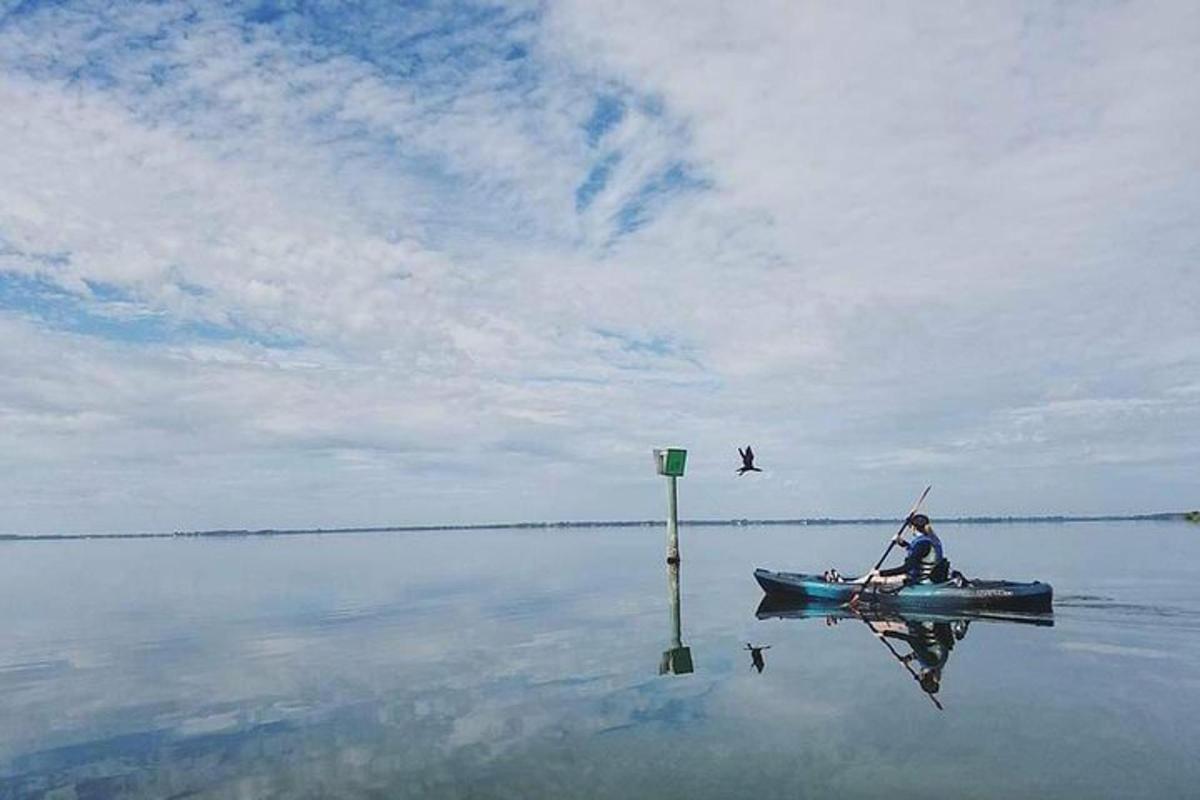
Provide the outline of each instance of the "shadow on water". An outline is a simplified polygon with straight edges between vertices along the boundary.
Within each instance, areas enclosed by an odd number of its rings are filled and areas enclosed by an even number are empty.
[[[910,676],[938,710],[944,709],[936,695],[940,692],[944,671],[956,646],[965,639],[972,623],[987,622],[1051,627],[1054,623],[1053,614],[985,611],[949,614],[943,613],[902,612],[874,607],[863,607],[856,610],[844,605],[808,602],[776,595],[764,595],[756,612],[757,619],[823,620],[827,627],[837,626],[844,621],[863,623],[868,632],[878,640],[892,659]]]

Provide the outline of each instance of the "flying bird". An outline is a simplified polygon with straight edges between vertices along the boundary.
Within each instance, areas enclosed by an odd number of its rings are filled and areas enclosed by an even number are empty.
[[[761,472],[762,470],[754,466],[754,454],[750,445],[747,445],[744,450],[739,447],[738,452],[742,459],[742,466],[735,472],[740,476],[750,471]]]

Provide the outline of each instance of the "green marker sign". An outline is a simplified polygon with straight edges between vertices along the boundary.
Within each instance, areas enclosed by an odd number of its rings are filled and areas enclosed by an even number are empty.
[[[670,477],[683,477],[685,470],[687,451],[681,448],[654,449],[655,460],[658,474]]]

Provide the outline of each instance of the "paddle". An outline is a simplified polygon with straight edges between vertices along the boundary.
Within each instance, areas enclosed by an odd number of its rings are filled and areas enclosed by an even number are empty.
[[[898,662],[900,662],[914,679],[920,684],[920,677],[907,661],[899,654],[883,634],[876,629],[865,617],[859,616],[872,632],[888,649]],[[927,695],[939,711],[944,711],[943,707],[936,697],[922,689],[922,693]]]
[[[900,528],[890,541],[883,554],[869,573],[879,569],[887,558],[901,536],[909,525],[912,517],[919,509],[932,487],[928,485],[919,497],[907,516],[905,518]],[[852,595],[848,605],[852,605],[857,602],[859,596],[865,589],[868,584],[864,582],[862,589]]]

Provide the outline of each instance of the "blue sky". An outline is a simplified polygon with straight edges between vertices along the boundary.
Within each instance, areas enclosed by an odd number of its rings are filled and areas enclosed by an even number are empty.
[[[749,9],[718,4],[468,3],[0,2],[0,483],[4,530],[29,532],[650,517],[663,511],[648,453],[658,443],[682,443],[692,449],[683,513],[707,517],[896,514],[929,481],[939,513],[1107,513],[1196,507],[1200,468],[1200,92],[1200,12],[1185,2],[1141,7],[1037,3],[908,10],[766,2]],[[752,442],[767,473],[737,481],[737,447]]]

